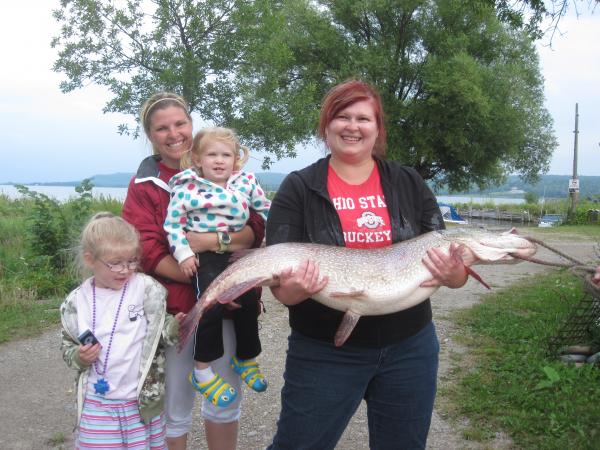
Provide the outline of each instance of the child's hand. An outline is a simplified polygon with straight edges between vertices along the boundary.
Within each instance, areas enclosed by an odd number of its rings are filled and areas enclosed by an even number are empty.
[[[182,312],[180,312],[175,315],[175,317],[176,321],[180,324],[182,323],[186,316],[186,314]]]
[[[199,265],[198,261],[195,256],[192,256],[179,263],[180,269],[187,277],[191,277],[195,274],[197,270],[197,266]]]
[[[80,345],[79,350],[79,357],[85,364],[89,365],[98,359],[99,354],[102,346],[98,343],[91,345],[92,344]]]

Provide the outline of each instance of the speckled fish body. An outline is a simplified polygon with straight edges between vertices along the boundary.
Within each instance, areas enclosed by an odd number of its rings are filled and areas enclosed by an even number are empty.
[[[366,250],[307,243],[282,243],[254,250],[234,262],[214,280],[199,300],[197,308],[203,310],[217,302],[226,303],[230,302],[249,289],[259,285],[268,286],[276,283],[276,275],[309,259],[318,262],[320,274],[330,278],[323,290],[314,295],[313,299],[329,307],[346,313],[336,344],[340,345],[349,334],[360,316],[388,314],[409,308],[429,298],[439,288],[435,287],[420,287],[421,283],[433,277],[422,262],[427,250],[436,247],[448,253],[451,242],[463,246],[462,253],[470,252],[476,257],[476,263],[500,263],[517,262],[512,255],[529,257],[537,251],[534,244],[512,232],[494,233],[476,229],[452,229],[430,232],[415,238],[382,248]]]

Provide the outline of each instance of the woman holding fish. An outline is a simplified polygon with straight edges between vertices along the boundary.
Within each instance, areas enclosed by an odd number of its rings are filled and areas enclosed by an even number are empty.
[[[348,339],[342,346],[336,347],[332,341],[344,313],[320,304],[310,298],[326,286],[328,279],[320,275],[318,265],[313,261],[305,261],[298,267],[280,272],[278,285],[271,288],[274,296],[282,303],[289,306],[290,335],[282,393],[282,406],[276,435],[270,449],[333,449],[362,400],[367,402],[370,447],[380,449],[410,449],[425,448],[435,398],[439,348],[429,300],[405,310],[386,315],[361,317]],[[301,170],[288,174],[274,198],[267,225],[267,245],[285,242],[308,242],[365,249],[382,247],[445,227],[435,197],[415,170],[384,159],[386,137],[381,99],[373,87],[361,81],[351,80],[335,86],[325,97],[321,109],[318,133],[330,151],[330,155]],[[468,278],[461,259],[430,249],[423,262],[433,276],[421,286],[462,287]],[[377,273],[373,273],[373,283],[377,283]]]
[[[183,155],[189,151],[192,145],[192,121],[186,101],[177,94],[162,92],[149,97],[141,109],[141,125],[153,148],[153,154],[142,161],[136,174],[129,184],[127,196],[123,208],[123,217],[137,228],[141,236],[143,271],[154,277],[164,285],[168,291],[167,309],[170,314],[187,313],[195,305],[196,297],[188,276],[183,273],[171,253],[163,226],[171,196],[168,183],[171,177],[180,171],[180,161]],[[165,407],[167,443],[169,450],[185,449],[187,445],[187,436],[192,424],[192,413],[195,391],[187,379],[194,366],[192,339],[180,354],[175,348],[167,348],[165,370],[166,380]],[[237,400],[225,408],[220,408],[205,400],[202,407],[208,449],[236,449],[241,396]],[[231,241],[227,246],[229,250],[238,250],[260,245],[264,235],[264,222],[257,214],[252,212],[247,224],[241,231],[230,233]],[[224,354],[214,365],[222,376],[239,390],[239,377],[228,364],[235,349],[235,336],[231,320],[223,320]],[[218,251],[223,244],[218,238],[217,233],[188,233],[187,237],[191,247],[196,253],[204,251]]]

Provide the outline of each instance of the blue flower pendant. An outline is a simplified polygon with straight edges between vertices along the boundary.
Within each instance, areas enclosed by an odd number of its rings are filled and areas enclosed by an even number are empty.
[[[107,381],[103,378],[101,378],[93,385],[96,394],[102,395],[107,394],[105,393],[109,391],[109,385]]]

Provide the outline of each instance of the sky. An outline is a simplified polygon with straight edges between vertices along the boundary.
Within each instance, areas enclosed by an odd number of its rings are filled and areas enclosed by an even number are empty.
[[[61,93],[58,85],[65,77],[50,70],[58,52],[50,46],[51,38],[56,35],[58,26],[50,14],[59,4],[58,0],[22,0],[17,2],[5,2],[0,20],[0,56],[3,63],[0,72],[0,134],[4,137],[0,146],[3,161],[0,165],[0,183],[11,182],[23,183],[57,181],[75,181],[98,174],[135,171],[141,159],[152,152],[146,138],[135,139],[117,134],[118,123],[133,123],[130,117],[119,114],[103,114],[102,109],[109,95],[103,87],[89,85],[68,94]],[[593,13],[584,10],[578,18],[572,13],[560,20],[560,33],[555,34],[550,47],[547,37],[538,44],[542,74],[545,79],[545,104],[554,121],[554,129],[559,145],[552,158],[548,174],[569,175],[573,174],[575,103],[579,106],[578,175],[600,175],[600,7]],[[275,172],[287,172],[301,168],[323,155],[322,148],[301,149],[297,158],[278,161],[270,169]],[[261,153],[252,149],[253,157],[244,169],[260,173]]]

